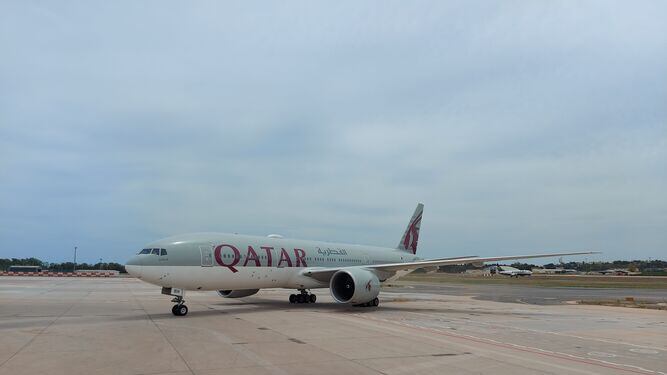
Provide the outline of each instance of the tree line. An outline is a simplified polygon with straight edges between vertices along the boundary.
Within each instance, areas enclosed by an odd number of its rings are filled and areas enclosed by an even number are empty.
[[[52,263],[44,262],[36,258],[32,257],[30,258],[24,258],[20,259],[16,258],[0,258],[0,270],[6,270],[11,266],[38,266],[45,270],[56,272],[72,272],[75,268],[73,262]],[[99,262],[94,264],[84,263],[76,263],[76,269],[83,270],[115,270],[126,274],[125,265],[113,262]]]
[[[509,266],[524,270],[531,270],[535,268],[554,269],[558,268],[569,269],[573,269],[579,272],[597,272],[612,269],[626,269],[632,272],[641,272],[644,274],[663,274],[667,268],[667,261],[659,260],[633,260],[629,261],[619,260],[604,262],[581,262],[549,263],[542,266],[526,263],[515,262]],[[479,269],[470,263],[465,265],[454,265],[440,266],[441,271],[453,273],[460,273],[470,269]],[[481,268],[484,268],[494,265],[490,263]]]
[[[542,268],[549,269],[561,268],[568,269],[574,269],[581,272],[591,272],[602,271],[610,269],[626,269],[632,272],[655,272],[667,269],[667,261],[659,260],[631,260],[627,261],[623,260],[614,260],[616,261],[602,262],[568,262],[556,264],[552,263],[546,264]]]
[[[645,274],[660,273],[667,269],[667,261],[659,260],[635,260],[629,261],[617,260],[608,262],[569,262],[556,264],[552,263],[546,264],[540,268],[551,269],[560,268],[569,269],[573,269],[580,272],[593,272],[611,269],[627,269],[632,272],[641,272]],[[53,263],[43,262],[35,257],[19,259],[15,258],[7,259],[0,258],[0,270],[6,270],[11,266],[40,266],[42,269],[57,272],[71,272],[74,268],[74,262]],[[102,263],[99,262],[94,264],[82,263],[76,263],[76,269],[85,269],[90,270],[94,269],[111,270],[115,270],[125,274],[126,272],[124,265],[114,262]],[[467,263],[466,265],[451,265],[439,267],[442,271],[455,273],[460,272],[464,272],[469,269],[479,268]],[[533,264],[516,262],[510,265],[515,268],[528,270],[541,267]]]

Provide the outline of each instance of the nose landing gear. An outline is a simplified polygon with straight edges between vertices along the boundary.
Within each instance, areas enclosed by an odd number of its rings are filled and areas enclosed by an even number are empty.
[[[176,303],[172,308],[172,314],[176,316],[183,316],[187,315],[188,311],[188,307],[184,304],[184,300],[182,296],[178,296],[171,300]]]
[[[292,303],[315,303],[317,298],[316,295],[308,292],[304,289],[300,289],[300,294],[291,294],[289,298],[289,302]]]
[[[182,304],[177,304],[172,307],[172,313],[176,316],[183,316],[187,315],[188,311],[188,307],[186,305]]]
[[[165,295],[175,296],[171,301],[177,304],[172,307],[172,314],[176,316],[183,316],[187,315],[188,311],[188,307],[183,303],[185,302],[184,298],[185,290],[178,288],[167,287],[163,287],[161,293]]]

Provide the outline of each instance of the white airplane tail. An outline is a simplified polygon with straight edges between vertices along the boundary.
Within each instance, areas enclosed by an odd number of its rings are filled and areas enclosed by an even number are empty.
[[[417,254],[416,253],[418,242],[419,232],[423,211],[424,205],[421,203],[419,203],[416,208],[412,217],[397,247],[397,249],[409,252],[413,254]]]

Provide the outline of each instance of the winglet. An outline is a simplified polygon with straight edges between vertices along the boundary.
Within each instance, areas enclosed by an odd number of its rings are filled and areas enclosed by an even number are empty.
[[[410,221],[397,247],[397,249],[409,252],[413,254],[417,254],[416,253],[418,242],[419,232],[424,206],[422,203],[419,203],[416,208]]]

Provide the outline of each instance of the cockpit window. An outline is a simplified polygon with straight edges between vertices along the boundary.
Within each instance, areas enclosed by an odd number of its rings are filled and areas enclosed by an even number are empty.
[[[155,255],[159,255],[160,253],[160,249],[152,249],[152,254]]]
[[[161,249],[161,254],[159,255],[164,256],[168,255],[167,254],[167,253],[166,249]]]
[[[151,249],[143,249],[137,254],[149,254],[151,253]]]

